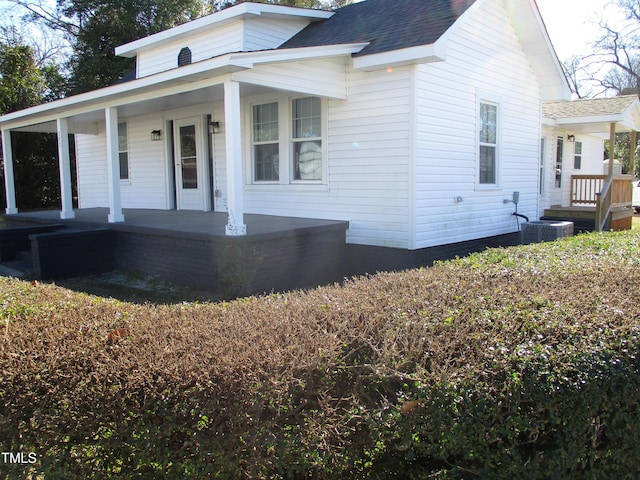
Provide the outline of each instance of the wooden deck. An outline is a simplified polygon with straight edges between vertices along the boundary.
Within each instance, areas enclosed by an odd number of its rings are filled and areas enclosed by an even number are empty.
[[[596,206],[571,206],[567,207],[557,206],[553,206],[544,210],[543,220],[557,220],[570,221],[574,223],[575,231],[595,231]],[[610,229],[615,230],[623,230],[630,229],[634,210],[631,208],[625,208],[614,209],[611,213],[611,220]]]
[[[561,220],[574,222],[574,230],[579,231],[626,230],[631,228],[634,211],[632,207],[632,185],[633,175],[571,175],[570,206],[553,206],[545,210],[542,219],[547,220]]]

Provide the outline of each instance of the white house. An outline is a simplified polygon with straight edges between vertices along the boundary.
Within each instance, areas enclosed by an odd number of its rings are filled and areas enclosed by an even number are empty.
[[[555,150],[558,136],[574,134],[583,147],[582,169],[602,161],[602,139],[554,117],[542,118],[542,102],[568,103],[571,93],[534,0],[366,0],[332,12],[262,4],[245,3],[116,48],[117,55],[136,58],[136,79],[1,116],[8,214],[16,213],[10,142],[11,131],[58,132],[62,189],[61,219],[73,217],[67,132],[75,133],[79,208],[109,207],[109,222],[127,222],[122,208],[227,212],[227,235],[247,234],[245,213],[348,221],[347,243],[412,250],[513,233],[518,230],[512,200],[518,191],[518,212],[536,220],[548,206],[566,201],[565,183],[555,189]],[[625,115],[626,128],[635,130],[640,123],[637,98]]]
[[[611,139],[612,132],[632,132],[632,144],[636,145],[636,132],[640,125],[640,108],[637,94],[610,98],[584,99],[569,102],[563,101],[547,101],[542,104],[543,120],[541,155],[541,165],[548,165],[552,167],[545,170],[541,179],[541,210],[547,209],[554,205],[568,206],[574,203],[580,204],[581,194],[591,193],[592,200],[594,192],[580,191],[580,180],[590,181],[587,177],[593,176],[600,188],[603,179],[596,177],[608,175],[609,163],[604,154],[604,139]],[[614,163],[616,169],[614,173],[621,174],[622,165]],[[635,147],[630,152],[632,160],[635,155]],[[581,186],[583,190],[589,186],[588,183]]]

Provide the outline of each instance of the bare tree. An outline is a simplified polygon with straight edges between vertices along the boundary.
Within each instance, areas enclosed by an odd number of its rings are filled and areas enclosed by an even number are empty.
[[[618,9],[624,17],[624,21],[615,23],[610,20],[602,20],[599,25],[603,35],[594,45],[594,53],[583,59],[593,64],[598,64],[600,68],[593,80],[597,81],[604,89],[617,95],[635,93],[640,93],[640,0],[611,0],[610,4]]]

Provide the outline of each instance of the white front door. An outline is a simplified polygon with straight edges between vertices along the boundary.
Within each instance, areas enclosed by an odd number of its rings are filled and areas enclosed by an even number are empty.
[[[177,210],[207,210],[206,192],[207,194],[206,161],[205,150],[202,140],[202,119],[197,117],[176,120],[174,124],[174,136],[176,195]]]

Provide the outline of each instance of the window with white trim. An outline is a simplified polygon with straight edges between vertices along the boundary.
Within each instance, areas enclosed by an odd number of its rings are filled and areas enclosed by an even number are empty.
[[[127,133],[127,123],[118,123],[118,148],[119,160],[120,180],[128,180],[129,178],[128,144]]]
[[[279,133],[278,110],[278,102],[274,102],[253,106],[253,145],[254,181],[279,181]]]
[[[321,99],[317,97],[306,97],[292,100],[292,133],[293,155],[293,180],[322,180],[322,142]]]
[[[582,155],[582,150],[583,144],[579,141],[575,141],[574,146],[574,169],[578,170],[581,169]]]
[[[497,185],[498,153],[498,105],[481,102],[479,110],[479,173],[478,182],[482,185]]]

